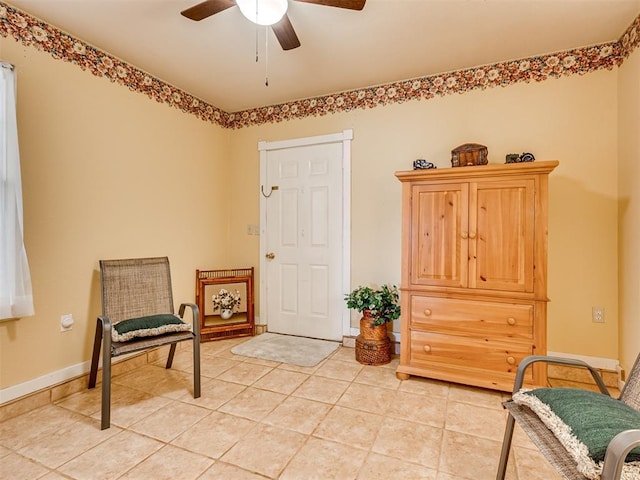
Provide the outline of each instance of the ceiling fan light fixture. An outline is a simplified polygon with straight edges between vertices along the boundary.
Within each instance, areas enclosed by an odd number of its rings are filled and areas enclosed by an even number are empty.
[[[272,25],[280,21],[287,11],[288,5],[288,0],[236,0],[236,2],[244,16],[250,21],[259,25]]]

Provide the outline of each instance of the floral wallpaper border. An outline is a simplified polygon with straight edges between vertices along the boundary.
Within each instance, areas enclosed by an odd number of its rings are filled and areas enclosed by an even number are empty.
[[[54,27],[26,13],[0,1],[0,35],[12,37],[19,42],[50,54],[55,58],[75,64],[97,76],[105,77],[114,82],[204,120],[228,128],[240,128],[307,117],[331,114],[453,94],[460,94],[473,90],[499,86],[503,87],[521,82],[542,81],[567,75],[583,74],[602,69],[611,69],[620,65],[640,43],[640,14],[617,41],[539,56],[503,62],[348,91],[232,113],[226,112]]]

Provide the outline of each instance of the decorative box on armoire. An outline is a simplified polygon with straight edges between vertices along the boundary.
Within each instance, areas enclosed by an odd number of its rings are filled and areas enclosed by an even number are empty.
[[[401,355],[397,375],[401,380],[413,375],[510,392],[518,364],[528,354],[546,354],[548,176],[557,165],[558,161],[539,161],[527,163],[495,164],[455,168],[395,172],[402,185]],[[527,385],[546,385],[546,369],[539,363],[528,369]]]

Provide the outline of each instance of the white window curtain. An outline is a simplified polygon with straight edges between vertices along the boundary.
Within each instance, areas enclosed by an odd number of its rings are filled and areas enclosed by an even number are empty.
[[[17,318],[34,315],[32,290],[30,274],[23,238],[23,215],[22,190],[16,114],[15,71],[11,65],[0,61],[0,165],[1,169],[0,222],[0,319]]]

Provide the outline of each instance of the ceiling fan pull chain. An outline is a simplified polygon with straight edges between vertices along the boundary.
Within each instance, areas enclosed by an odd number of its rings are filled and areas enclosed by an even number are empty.
[[[258,43],[259,31],[259,27],[256,23],[255,34],[255,62],[258,63],[259,56],[258,51]]]
[[[269,86],[268,75],[268,37],[269,31],[268,27],[265,27],[265,86],[267,87]]]
[[[258,62],[258,44],[259,30],[259,26],[256,22],[255,26],[256,24],[255,33],[256,31],[255,40],[256,58],[255,60],[257,64]],[[256,0],[256,20],[258,17],[258,0]]]

